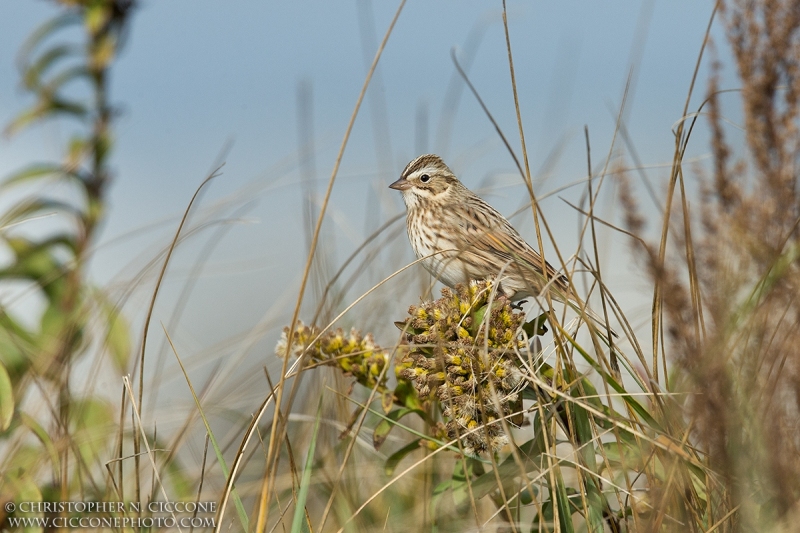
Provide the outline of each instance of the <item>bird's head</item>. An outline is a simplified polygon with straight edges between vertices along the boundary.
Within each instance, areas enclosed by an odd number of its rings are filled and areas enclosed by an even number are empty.
[[[463,186],[453,173],[438,155],[427,154],[420,156],[413,160],[406,166],[398,180],[391,184],[390,188],[401,191],[406,205],[410,209],[424,205],[437,204],[446,204]]]

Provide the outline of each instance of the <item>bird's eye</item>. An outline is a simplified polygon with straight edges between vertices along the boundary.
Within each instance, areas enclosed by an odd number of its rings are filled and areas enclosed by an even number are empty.
[[[428,174],[424,174],[420,177],[420,181],[424,183],[426,183],[430,181],[430,177]]]

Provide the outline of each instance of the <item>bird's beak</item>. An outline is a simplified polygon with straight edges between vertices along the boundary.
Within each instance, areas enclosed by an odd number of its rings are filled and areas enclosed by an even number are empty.
[[[412,185],[408,180],[404,178],[400,178],[388,187],[396,190],[403,191],[410,189]]]

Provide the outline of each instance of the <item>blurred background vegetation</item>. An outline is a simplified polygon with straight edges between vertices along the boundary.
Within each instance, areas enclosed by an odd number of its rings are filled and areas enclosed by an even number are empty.
[[[528,34],[547,17],[528,17],[523,5],[482,8],[356,5],[356,11],[291,19],[305,44],[263,49],[266,58],[330,52],[314,35],[316,24],[339,30],[344,16],[357,19],[359,37],[349,57],[361,71],[320,67],[322,79],[345,79],[342,87],[262,76],[254,54],[245,63],[260,87],[291,85],[290,121],[249,120],[278,140],[296,136],[274,166],[250,183],[229,175],[240,150],[257,150],[247,138],[230,143],[208,122],[219,147],[202,146],[202,167],[161,220],[145,206],[176,197],[157,190],[136,199],[138,184],[116,165],[128,119],[113,75],[136,42],[137,22],[150,8],[130,0],[50,1],[45,20],[14,47],[23,104],[9,114],[3,142],[8,161],[26,161],[5,173],[0,200],[0,503],[34,501],[214,501],[218,529],[252,531],[794,531],[800,496],[798,310],[800,196],[797,185],[800,4],[787,0],[734,1],[675,7],[666,15],[652,2],[623,2],[603,10],[603,21],[625,12],[632,44],[617,73],[605,63],[570,75],[558,70],[547,106],[531,79],[544,77],[531,56],[573,57],[577,31],[564,27],[559,47],[537,47]],[[512,309],[485,283],[441,292],[417,264],[391,275],[411,262],[399,201],[384,189],[410,156],[434,149],[453,159],[456,172],[513,218],[531,243],[542,237],[547,258],[570,272],[579,291],[610,319],[619,339],[578,326],[573,313],[538,308]],[[449,55],[448,29],[459,28],[464,47],[453,52],[517,154],[537,171],[518,171]],[[565,94],[576,84],[605,105],[603,126],[578,116],[578,134],[563,129],[565,114],[579,115]],[[112,184],[117,182],[139,211],[136,223],[107,237],[115,206]],[[693,36],[666,32],[668,62],[643,53],[648,38],[659,41],[674,14],[680,28],[698,28]],[[408,142],[393,151],[389,124],[399,116]],[[647,92],[658,70],[681,81]],[[587,84],[592,76],[621,86],[610,103],[601,83]],[[165,46],[173,73],[191,60]],[[439,25],[444,36],[419,43],[420,29]],[[162,98],[155,69],[146,88],[154,102]],[[189,98],[204,77],[188,73],[183,86]],[[645,111],[632,114],[635,91],[647,93]],[[333,116],[331,132],[315,132],[319,117]],[[373,154],[341,165],[341,156],[359,150]],[[0,510],[0,529],[21,515]],[[56,131],[40,148],[31,133]],[[441,110],[428,105],[428,94],[442,95]],[[395,93],[405,112],[387,113]],[[534,182],[535,199],[522,192],[525,179]],[[346,126],[349,112],[371,118]],[[181,182],[164,173],[164,191]],[[162,119],[159,128],[186,131]],[[440,63],[421,60],[434,49]]]

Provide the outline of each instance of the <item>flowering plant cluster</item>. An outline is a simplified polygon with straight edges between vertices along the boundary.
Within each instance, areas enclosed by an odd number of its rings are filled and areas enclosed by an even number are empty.
[[[289,327],[285,327],[275,349],[276,356],[282,357],[290,353],[298,358],[307,350],[312,361],[337,366],[347,375],[355,378],[357,382],[369,388],[380,387],[385,388],[388,375],[382,372],[389,359],[389,353],[376,344],[371,334],[364,335],[353,327],[347,335],[341,328],[326,333],[317,339],[319,335],[319,328],[305,325],[299,320],[292,341],[292,348],[288,350]]]
[[[522,334],[523,330],[532,335],[541,333],[531,329],[531,323],[525,323],[525,315],[501,294],[493,293],[491,281],[474,281],[469,284],[443,289],[441,298],[410,307],[408,317],[395,325],[404,332],[394,369],[397,382],[393,391],[389,386],[389,373],[383,371],[390,358],[390,352],[376,345],[371,334],[364,335],[353,327],[347,335],[341,328],[319,336],[319,328],[298,323],[292,338],[292,347],[288,347],[289,327],[285,328],[275,350],[278,356],[292,355],[298,358],[306,352],[313,362],[337,367],[366,387],[375,389],[380,393],[384,410],[393,421],[412,413],[419,415],[429,425],[431,437],[443,440],[459,439],[465,455],[473,455],[499,450],[508,443],[501,418],[517,426],[522,420],[522,391],[528,384],[520,364],[527,349],[527,340]],[[377,448],[393,424],[383,423],[373,438]],[[435,412],[441,412],[445,423],[435,423]],[[390,413],[393,405],[401,408]],[[434,447],[434,442],[420,442]]]
[[[520,356],[527,348],[526,340],[520,334],[525,318],[524,313],[513,308],[510,301],[502,295],[496,295],[490,305],[492,286],[490,281],[474,281],[467,285],[459,285],[454,289],[444,288],[440,299],[409,308],[410,317],[398,324],[405,332],[408,351],[398,376],[411,381],[421,400],[439,400],[446,423],[446,436],[450,439],[460,438],[465,453],[472,455],[501,448],[508,442],[499,419],[503,417],[515,422],[521,418],[522,402],[521,391],[527,384],[519,364]]]

